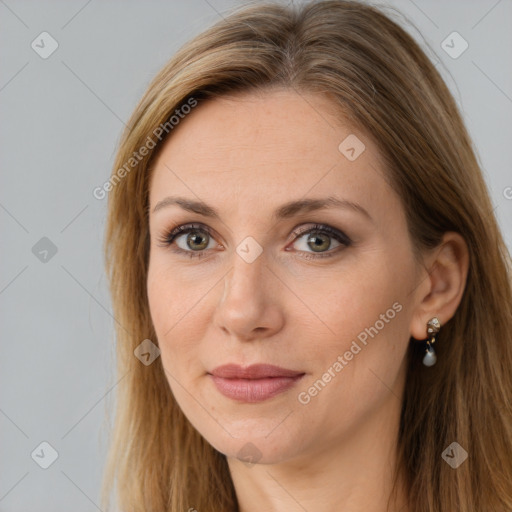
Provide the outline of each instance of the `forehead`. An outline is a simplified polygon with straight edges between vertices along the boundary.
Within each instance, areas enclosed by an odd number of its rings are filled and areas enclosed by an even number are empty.
[[[364,133],[357,131],[344,121],[335,103],[324,95],[286,90],[278,90],[216,98],[200,104],[173,129],[154,165],[150,193],[150,203],[154,203],[167,193],[185,193],[203,198],[216,198],[221,202],[227,195],[233,200],[238,199],[254,206],[261,205],[262,198],[284,202],[284,197],[298,199],[310,193],[316,196],[340,191],[338,195],[369,203],[382,199],[383,186],[389,188],[383,176],[381,160],[377,147]]]

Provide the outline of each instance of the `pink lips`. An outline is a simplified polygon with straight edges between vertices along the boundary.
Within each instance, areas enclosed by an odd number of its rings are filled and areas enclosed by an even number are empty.
[[[304,372],[299,372],[278,367],[273,365],[263,364],[255,364],[245,368],[239,365],[233,364],[229,364],[218,367],[212,371],[210,375],[217,388],[222,394],[231,399],[246,402],[259,402],[270,398],[288,389],[304,376]]]

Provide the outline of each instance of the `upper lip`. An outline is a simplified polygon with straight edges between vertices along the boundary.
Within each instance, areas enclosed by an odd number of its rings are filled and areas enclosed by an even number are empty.
[[[268,364],[254,364],[247,367],[243,367],[237,364],[226,364],[216,368],[210,372],[214,377],[237,379],[258,379],[272,377],[295,377],[304,374],[304,372],[295,371]]]

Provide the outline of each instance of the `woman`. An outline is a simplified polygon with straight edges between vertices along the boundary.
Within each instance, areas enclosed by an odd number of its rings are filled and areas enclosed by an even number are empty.
[[[357,2],[328,0],[293,8],[264,3],[239,10],[184,46],[156,76],[136,109],[121,142],[109,188],[109,213],[106,237],[107,264],[118,328],[118,373],[116,423],[104,482],[104,510],[116,477],[120,509],[128,511],[386,511],[512,511],[512,305],[510,256],[501,236],[482,175],[457,106],[434,66],[408,34],[378,9]]]

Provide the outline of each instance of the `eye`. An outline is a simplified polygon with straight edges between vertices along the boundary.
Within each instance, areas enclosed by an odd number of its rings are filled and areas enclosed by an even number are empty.
[[[173,251],[180,253],[185,253],[191,257],[200,257],[205,255],[205,250],[214,248],[219,245],[215,241],[210,231],[206,226],[198,225],[182,225],[173,229],[159,240],[161,246],[174,246]]]
[[[352,242],[349,237],[340,231],[329,226],[320,224],[314,224],[301,229],[295,232],[296,238],[294,242],[297,246],[297,250],[311,254],[311,251],[316,254],[307,258],[316,257],[328,257],[339,251],[331,250],[343,246],[349,247]]]

